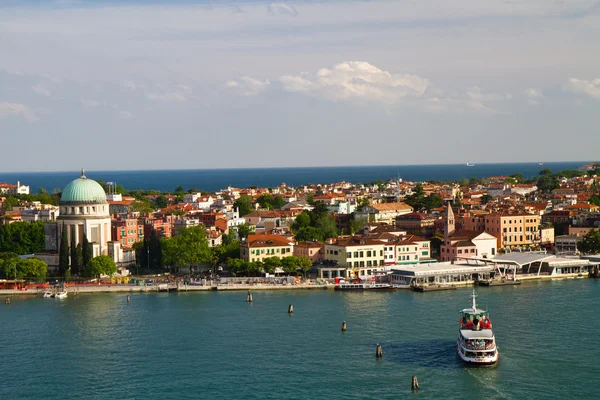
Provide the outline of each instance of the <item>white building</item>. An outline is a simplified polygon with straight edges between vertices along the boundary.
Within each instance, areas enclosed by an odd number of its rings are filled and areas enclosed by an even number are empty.
[[[19,194],[20,195],[26,195],[30,194],[30,187],[25,185],[21,185],[19,181],[17,181],[16,185],[3,182],[0,182],[0,194],[15,195]]]
[[[60,225],[67,229],[67,237],[70,245],[82,243],[84,235],[93,246],[93,256],[108,254],[108,242],[111,238],[111,218],[109,212],[109,207],[104,190],[96,181],[87,178],[82,169],[82,176],[68,184],[63,190],[60,203],[60,215],[57,219]]]

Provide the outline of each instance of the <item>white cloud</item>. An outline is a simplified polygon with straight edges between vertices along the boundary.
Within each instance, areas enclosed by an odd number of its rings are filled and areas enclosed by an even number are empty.
[[[405,97],[418,97],[424,94],[429,84],[427,79],[415,75],[403,74],[393,74],[364,61],[347,61],[336,64],[331,68],[322,68],[314,75],[308,73],[281,76],[279,79],[285,91],[302,93],[335,101],[373,101],[387,103],[393,103]]]
[[[23,104],[3,102],[0,102],[0,118],[6,118],[12,116],[17,116],[22,117],[31,122],[37,121],[38,119],[36,115],[30,108]]]
[[[37,85],[32,86],[32,90],[36,93],[47,97],[51,95],[51,92],[47,89],[43,87],[39,84],[35,84]]]
[[[100,105],[100,102],[94,100],[86,99],[80,99],[80,103],[85,107],[96,107]]]
[[[179,92],[150,92],[146,93],[146,97],[152,100],[158,101],[171,102],[183,102],[188,100],[187,96],[183,93]]]
[[[125,110],[119,110],[118,112],[118,116],[123,119],[131,119],[133,116],[134,115],[130,112]]]
[[[146,88],[146,86],[141,84],[137,84],[134,82],[129,80],[125,80],[120,83],[120,84],[122,87],[132,91],[134,91],[138,89],[142,89]]]
[[[294,16],[298,15],[298,11],[292,6],[288,5],[284,3],[273,3],[268,6],[267,10],[270,15],[287,15]]]
[[[242,76],[242,77],[232,80],[226,82],[224,87],[236,90],[240,94],[244,96],[253,96],[258,94],[262,92],[268,88],[271,83],[268,79],[262,80],[257,79],[246,76]]]
[[[595,98],[600,99],[600,78],[595,79],[590,81],[586,80],[582,80],[574,78],[569,78],[569,82],[564,87],[565,90],[573,93],[582,94]]]
[[[488,93],[483,92],[480,88],[475,86],[471,88],[467,91],[467,95],[469,99],[476,103],[489,102],[493,102],[506,100],[510,100],[513,96],[510,94]]]
[[[540,101],[544,99],[544,95],[539,91],[535,89],[531,88],[526,88],[523,93],[527,98],[527,103],[530,105],[535,106],[539,105]]]

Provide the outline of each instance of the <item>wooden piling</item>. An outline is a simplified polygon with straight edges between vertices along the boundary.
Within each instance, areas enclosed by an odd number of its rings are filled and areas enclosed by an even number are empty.
[[[376,358],[382,358],[382,346],[378,344],[376,346]]]
[[[347,328],[347,325],[345,321],[343,321],[341,329],[342,332],[346,332]]]
[[[130,303],[130,295],[127,295],[127,303]]]
[[[290,304],[288,308],[288,314],[293,314],[294,310],[293,308],[293,304]]]
[[[6,305],[10,305],[11,301],[10,297],[6,297],[5,302]]]
[[[412,391],[416,391],[419,390],[419,385],[418,380],[416,376],[412,376],[411,389]]]
[[[252,303],[253,301],[252,293],[249,290],[247,296],[247,301],[248,303]]]

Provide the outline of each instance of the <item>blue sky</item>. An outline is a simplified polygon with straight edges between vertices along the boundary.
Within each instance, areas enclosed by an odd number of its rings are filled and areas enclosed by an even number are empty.
[[[289,166],[421,164],[436,163],[592,160],[600,147],[600,2],[591,0],[549,1],[436,0],[273,2],[247,1],[139,1],[119,2],[66,0],[53,2],[0,0],[0,133],[5,151],[0,159],[0,171],[173,168],[215,168]]]

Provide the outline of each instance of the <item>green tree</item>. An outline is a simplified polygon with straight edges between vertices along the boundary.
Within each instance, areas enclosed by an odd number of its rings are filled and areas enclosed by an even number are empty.
[[[64,276],[66,272],[69,268],[69,246],[67,233],[67,229],[63,222],[62,227],[62,231],[60,244],[59,251],[59,275]]]
[[[546,168],[539,171],[539,175],[542,176],[548,176],[552,174],[552,171],[549,169]]]
[[[47,273],[47,264],[43,261],[34,257],[23,259],[24,260],[19,259],[16,264],[17,276],[19,278],[27,278],[31,279],[35,278],[39,280],[45,280]]]
[[[184,193],[185,191],[183,186],[181,185],[180,185],[175,188],[174,193],[178,194],[180,193]]]
[[[248,195],[241,195],[234,203],[234,208],[238,208],[240,217],[248,214],[252,212],[253,211],[252,202],[252,197]]]
[[[245,261],[238,258],[233,258],[226,261],[226,268],[228,272],[234,276],[241,276],[244,270],[247,270],[247,267],[245,265]]]
[[[161,209],[166,207],[169,205],[169,201],[168,200],[165,196],[161,194],[160,196],[156,197],[155,202],[156,206]]]
[[[84,270],[85,275],[91,277],[102,275],[106,275],[111,276],[116,273],[118,269],[112,258],[108,256],[104,255],[100,255],[91,259],[85,267]]]
[[[80,266],[77,250],[77,248],[75,236],[74,235],[71,239],[70,254],[70,268],[72,273],[75,274],[79,274],[81,265]]]
[[[296,274],[297,271],[299,267],[299,262],[298,257],[292,256],[286,256],[281,259],[281,261],[282,267],[284,272],[288,274]]]
[[[248,235],[254,231],[252,227],[251,226],[246,224],[243,224],[236,227],[237,233],[240,240],[242,240],[242,241],[248,237]]]
[[[208,245],[208,241],[203,226],[196,226],[183,229],[175,236],[164,240],[161,243],[163,247],[162,255],[164,260],[168,265],[181,266],[194,266],[203,263],[211,263],[211,254]]]
[[[264,269],[266,273],[272,274],[274,273],[276,268],[280,267],[282,264],[282,262],[280,258],[276,256],[272,256],[274,257],[269,257],[264,259],[263,261],[264,265]]]
[[[597,205],[595,206],[600,206],[600,197],[597,195],[592,195],[588,200],[589,203],[592,204]]]
[[[0,252],[13,252],[22,255],[27,254],[38,253],[44,250],[45,246],[44,222],[35,221],[37,222],[16,222],[4,225],[0,225]]]
[[[544,175],[539,178],[537,182],[537,186],[539,190],[545,193],[550,193],[551,191],[560,187],[560,185],[557,179],[552,177],[548,175]]]
[[[220,246],[214,246],[209,248],[209,254],[211,266],[213,270],[213,273],[217,273],[216,269],[219,263],[223,261],[225,253],[225,249],[224,247],[219,245]]]
[[[368,198],[364,197],[359,202],[357,206],[357,211],[361,211],[366,207],[370,205],[370,201]]]
[[[487,194],[485,194],[481,196],[480,201],[481,199],[481,204],[487,204],[490,200],[491,198],[492,197]]]
[[[82,264],[80,265],[86,266],[89,261],[89,260],[93,258],[93,250],[92,245],[88,240],[87,236],[84,232],[82,244]]]
[[[581,252],[585,254],[600,254],[600,231],[595,229],[587,233],[583,238],[578,244],[578,247]]]
[[[300,268],[303,272],[304,277],[306,280],[306,273],[309,272],[313,265],[313,262],[307,257],[305,256],[301,256],[303,257],[298,257],[298,264]]]
[[[275,196],[272,203],[273,209],[280,209],[286,204],[285,201],[282,196],[278,195],[279,196]]]

